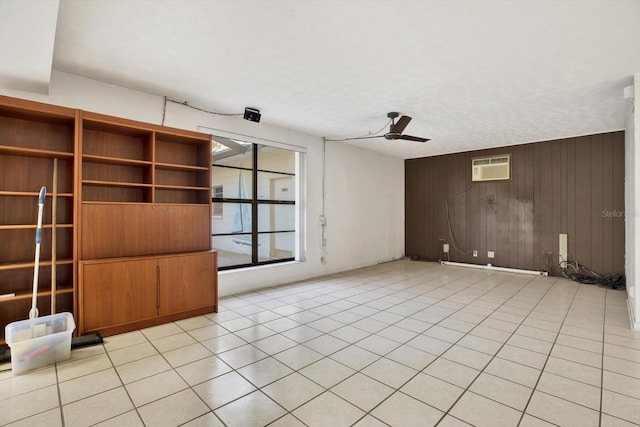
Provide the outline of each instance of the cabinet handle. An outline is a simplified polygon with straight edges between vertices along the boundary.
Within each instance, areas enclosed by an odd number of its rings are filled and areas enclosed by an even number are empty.
[[[160,268],[161,267],[157,266],[157,278],[156,282],[157,290],[156,294],[157,298],[156,299],[157,311],[157,315],[161,314],[160,313]]]

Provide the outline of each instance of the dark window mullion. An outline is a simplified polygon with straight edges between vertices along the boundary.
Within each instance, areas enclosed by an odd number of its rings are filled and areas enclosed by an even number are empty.
[[[284,172],[269,170],[260,169],[256,169],[257,172],[269,173],[295,177],[295,173]]]
[[[258,201],[257,197],[258,189],[258,174],[255,172],[258,168],[258,146],[254,142],[253,147],[253,166],[254,172],[252,174],[252,264],[257,265],[259,260],[258,255]]]
[[[260,235],[268,235],[290,233],[295,233],[296,229],[288,230],[264,231],[258,231],[259,217],[258,209],[260,205],[287,205],[296,206],[296,200],[272,200],[258,199],[258,182],[260,173],[267,173],[278,175],[296,177],[295,173],[284,172],[267,170],[258,168],[259,157],[257,144],[252,144],[252,160],[253,164],[251,168],[223,165],[214,163],[212,167],[250,171],[252,174],[251,184],[252,192],[251,198],[242,199],[225,197],[225,194],[219,194],[220,197],[212,197],[212,202],[220,204],[229,203],[244,204],[242,205],[251,204],[251,212],[252,224],[250,232],[212,233],[213,237],[238,236],[251,236],[251,262],[235,265],[220,267],[219,270],[227,270],[259,265],[263,265],[295,260],[295,257],[290,257],[278,259],[271,259],[260,261],[259,256],[259,239]]]
[[[255,168],[250,168],[237,166],[225,165],[212,163],[212,166],[215,167],[224,168],[229,169],[242,170],[253,172],[255,172]]]
[[[230,270],[237,269],[254,266],[254,264],[252,263],[247,263],[245,264],[241,264],[233,265],[218,267],[218,271]]]
[[[252,233],[250,232],[232,232],[228,233],[212,233],[212,236],[216,237],[221,236],[233,236],[248,235],[252,235]]]
[[[212,202],[223,203],[242,203],[247,204],[252,203],[252,200],[244,199],[224,198],[212,198]]]
[[[295,200],[273,200],[269,199],[269,200],[262,199],[257,201],[258,204],[269,204],[288,205],[295,205]]]
[[[295,261],[295,259],[294,257],[290,257],[288,258],[274,259],[272,260],[262,261],[257,264],[258,265],[266,265],[280,263],[290,261]]]

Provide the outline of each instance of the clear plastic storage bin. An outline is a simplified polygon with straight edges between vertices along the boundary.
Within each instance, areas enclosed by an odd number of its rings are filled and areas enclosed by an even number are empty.
[[[73,317],[70,313],[59,313],[57,314],[19,321],[8,324],[5,329],[5,339],[11,350],[11,357],[12,373],[17,374],[68,359],[70,355],[71,345],[71,335],[75,328],[75,323]]]

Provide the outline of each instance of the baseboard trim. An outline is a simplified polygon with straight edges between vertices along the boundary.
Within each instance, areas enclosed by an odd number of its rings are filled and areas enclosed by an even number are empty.
[[[524,274],[536,275],[541,276],[548,276],[548,273],[543,271],[539,271],[519,269],[510,268],[493,266],[489,264],[485,265],[471,264],[463,263],[448,261],[441,261],[441,264],[446,265],[465,267],[496,271],[515,273]]]

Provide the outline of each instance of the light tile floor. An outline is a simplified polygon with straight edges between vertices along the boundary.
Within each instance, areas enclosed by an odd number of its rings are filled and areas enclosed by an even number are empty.
[[[561,279],[495,272],[404,260],[220,299],[220,312],[107,338],[102,345],[72,351],[72,360],[16,377],[9,371],[0,372],[0,425],[23,426],[224,426],[441,426],[640,426],[640,333],[629,330],[625,291],[610,291]]]

